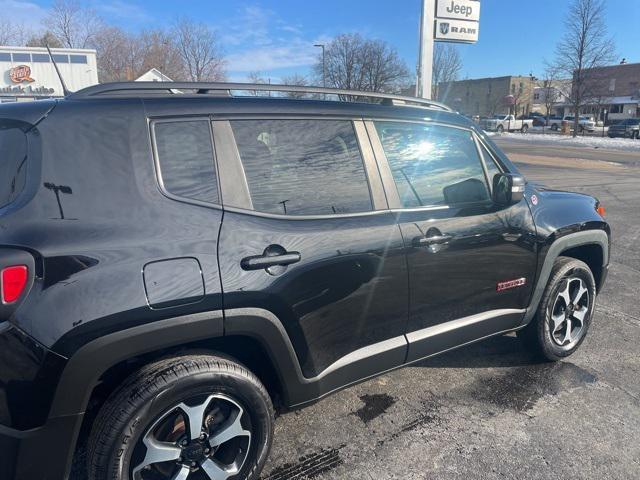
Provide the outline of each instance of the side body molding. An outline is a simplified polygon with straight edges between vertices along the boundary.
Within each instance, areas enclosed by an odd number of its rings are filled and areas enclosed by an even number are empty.
[[[602,230],[588,230],[574,233],[556,239],[549,247],[534,290],[530,304],[524,316],[522,326],[528,324],[534,317],[548,281],[555,261],[562,252],[575,247],[586,245],[599,245],[602,250],[602,256],[603,268],[607,268],[609,261],[609,238],[606,232]]]
[[[251,337],[260,343],[269,356],[277,372],[282,387],[285,405],[293,407],[319,399],[335,391],[400,366],[405,362],[408,346],[407,340],[404,335],[386,340],[357,350],[346,356],[341,358],[321,372],[318,376],[311,378],[304,377],[293,346],[280,320],[272,313],[266,310],[257,308],[240,308],[225,310],[225,335],[234,335]]]

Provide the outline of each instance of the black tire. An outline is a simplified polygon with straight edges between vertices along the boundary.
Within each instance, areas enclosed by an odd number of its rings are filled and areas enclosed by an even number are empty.
[[[227,359],[205,355],[175,357],[150,364],[130,376],[107,400],[98,414],[88,441],[87,460],[89,480],[132,480],[131,471],[140,461],[131,461],[134,454],[140,459],[140,449],[145,452],[142,439],[163,416],[179,411],[174,407],[192,398],[210,398],[217,395],[234,400],[236,406],[242,406],[237,417],[251,434],[248,445],[237,447],[243,459],[241,470],[232,479],[237,480],[252,480],[257,478],[267,459],[271,446],[273,435],[274,412],[269,395],[257,377],[240,364]],[[187,468],[178,463],[184,459],[181,454],[180,460],[153,464],[153,468],[174,469]],[[209,429],[209,417],[205,417],[204,428]]]
[[[521,133],[525,134],[526,133],[527,133],[529,127],[527,126],[529,125],[524,124],[521,129]]]
[[[497,129],[496,130],[498,134],[499,132],[501,135],[504,131],[504,127],[502,125],[498,125]]]
[[[594,309],[596,297],[596,289],[594,277],[588,266],[582,261],[567,257],[559,257],[553,267],[550,277],[534,318],[525,328],[516,333],[528,350],[538,358],[547,361],[557,361],[569,356],[579,348],[587,334],[591,321]],[[566,282],[573,282],[577,279],[583,281],[578,285],[583,285],[587,290],[589,304],[584,307],[586,311],[579,337],[574,341],[562,347],[553,337],[551,315],[562,290],[568,288]]]
[[[551,127],[551,130],[556,131],[558,130],[558,126],[557,124],[553,124]]]

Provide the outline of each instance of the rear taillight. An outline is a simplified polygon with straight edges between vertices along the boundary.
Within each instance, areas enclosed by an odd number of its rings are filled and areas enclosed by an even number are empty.
[[[3,304],[10,304],[16,302],[24,292],[28,281],[28,267],[23,265],[5,267],[1,272],[0,277],[1,299]]]

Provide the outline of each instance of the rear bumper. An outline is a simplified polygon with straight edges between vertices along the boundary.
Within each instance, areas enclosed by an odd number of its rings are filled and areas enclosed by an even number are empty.
[[[68,477],[73,455],[73,450],[72,446],[82,422],[83,414],[71,416],[60,417],[49,420],[45,426],[32,430],[22,431],[0,426],[0,479],[7,480],[64,480]]]

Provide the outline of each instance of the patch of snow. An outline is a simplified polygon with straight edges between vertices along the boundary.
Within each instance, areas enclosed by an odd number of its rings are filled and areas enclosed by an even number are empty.
[[[552,134],[546,135],[537,134],[531,135],[515,133],[507,133],[499,134],[495,132],[485,132],[490,137],[498,137],[502,140],[524,142],[534,144],[546,144],[553,143],[564,146],[584,147],[628,151],[640,151],[640,140],[623,138],[613,138],[593,136],[579,136],[574,138],[571,136]]]

